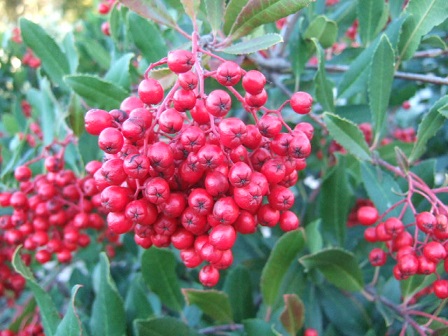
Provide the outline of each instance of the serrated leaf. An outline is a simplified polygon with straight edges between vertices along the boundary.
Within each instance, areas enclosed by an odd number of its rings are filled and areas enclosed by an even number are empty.
[[[229,37],[234,40],[248,34],[256,28],[264,24],[273,22],[296,12],[309,5],[310,0],[249,0],[236,18],[235,22],[232,26]]]
[[[375,138],[378,139],[386,121],[387,111],[390,96],[392,87],[395,70],[394,65],[394,51],[387,36],[383,34],[377,47],[374,51],[368,84],[369,102],[374,129]]]
[[[141,319],[134,320],[134,332],[136,336],[198,336],[199,334],[192,330],[185,324],[176,318],[166,316],[168,317],[153,318],[145,320]]]
[[[314,44],[317,51],[318,63],[318,68],[316,74],[314,78],[315,83],[316,99],[322,106],[325,111],[334,112],[335,107],[334,106],[333,88],[334,86],[332,82],[327,77],[325,69],[325,55],[324,51],[317,40],[314,37],[312,40]]]
[[[379,35],[370,45],[359,54],[357,58],[350,64],[350,68],[348,70],[343,76],[338,86],[338,97],[348,98],[359,92],[363,92],[367,85],[368,79],[368,74],[370,73],[370,69],[373,52],[377,47],[381,38]],[[395,48],[401,27],[407,16],[403,16],[398,19],[393,21],[386,29],[385,34],[389,39],[393,48]]]
[[[90,329],[92,335],[122,336],[126,334],[126,319],[123,301],[110,274],[110,268],[108,259],[105,253],[101,251],[99,266],[99,282],[92,308],[92,312],[90,320]]]
[[[445,0],[429,0],[425,1],[415,0],[410,0],[406,8],[406,13],[410,14],[403,25],[399,43],[399,51],[398,56],[400,60],[405,60],[411,58],[419,46],[422,36],[428,33],[436,26],[445,21],[448,15],[448,7]]]
[[[338,248],[331,248],[309,255],[303,257],[298,260],[308,270],[316,268],[320,271],[328,281],[337,287],[349,291],[358,291],[362,289],[364,285],[363,276],[355,257],[351,252]]]
[[[340,117],[335,114],[326,112],[323,118],[326,125],[331,136],[342,146],[350,153],[354,155],[361,160],[365,160],[369,161],[371,160],[369,147],[366,142],[363,134],[357,125],[350,121],[346,119]]]
[[[442,126],[446,119],[443,114],[445,109],[448,102],[448,95],[441,98],[433,105],[429,111],[424,117],[419,125],[416,136],[417,140],[414,145],[412,152],[409,158],[409,162],[413,162],[423,155],[426,148],[426,145],[429,139],[433,137]],[[439,112],[440,109],[443,112]]]
[[[304,321],[305,307],[303,303],[300,299],[296,294],[287,294],[283,296],[285,304],[284,308],[280,316],[280,320],[282,324],[289,334],[293,336],[302,328]]]
[[[12,264],[16,272],[23,276],[26,280],[26,285],[30,288],[33,293],[40,310],[40,314],[43,328],[46,336],[51,336],[55,335],[60,320],[58,311],[49,293],[40,286],[36,281],[31,271],[23,262],[20,256],[20,251],[22,247],[18,246],[14,252],[12,259]]]
[[[65,80],[68,85],[92,107],[110,110],[119,107],[122,101],[129,96],[128,92],[119,86],[92,75],[71,75],[65,77]]]
[[[113,63],[108,71],[104,77],[105,80],[112,83],[117,84],[124,88],[125,90],[129,89],[130,83],[130,67],[131,61],[134,56],[134,53],[126,53],[114,62]]]
[[[294,262],[299,252],[305,247],[305,235],[303,229],[299,229],[287,233],[280,237],[274,246],[268,259],[262,271],[260,286],[264,304],[271,307],[275,302],[279,294],[279,289],[283,279],[290,266]]]
[[[228,296],[225,292],[214,290],[183,289],[182,288],[182,292],[186,301],[188,305],[194,304],[198,306],[203,312],[217,322],[229,323],[233,321],[231,308]]]
[[[236,20],[236,19],[242,10],[249,0],[230,0],[226,7],[224,15],[224,19],[223,32],[228,36],[230,32]]]
[[[165,25],[170,27],[174,27],[177,25],[176,22],[170,14],[163,2],[164,1],[158,0],[118,0],[122,3],[129,8],[143,17],[151,20],[157,23]]]
[[[400,281],[400,287],[402,296],[404,301],[406,301],[414,296],[418,292],[423,289],[431,285],[437,278],[435,274],[425,275],[417,275],[412,276],[405,280]]]
[[[255,309],[252,292],[253,290],[249,271],[244,267],[238,266],[231,270],[226,277],[224,286],[224,290],[228,295],[233,314],[233,318],[235,322],[239,322],[243,320],[254,316],[255,312]]]
[[[401,191],[399,186],[389,173],[383,171],[368,163],[361,163],[361,170],[362,180],[370,200],[374,203],[380,214],[383,213],[396,203],[402,200],[403,196],[398,195]],[[395,209],[390,212],[390,216],[398,216],[400,212],[400,209]]]
[[[323,48],[328,48],[333,45],[337,38],[338,27],[336,22],[330,19],[323,15],[320,15],[313,19],[313,20],[309,25],[305,31],[303,35],[303,39],[310,39],[315,38]]]
[[[171,251],[155,248],[147,249],[142,255],[141,261],[142,273],[144,279],[153,292],[157,294],[161,300],[163,304],[173,310],[180,312],[183,308],[184,302],[177,276],[175,271],[176,265],[176,261],[175,257]]]
[[[20,24],[21,33],[24,43],[35,53],[37,57],[41,59],[42,65],[45,71],[49,76],[53,82],[65,89],[67,88],[63,80],[64,75],[68,74],[70,70],[69,64],[65,55],[57,44],[40,26],[24,18],[20,18],[19,24]]]
[[[312,254],[321,250],[323,246],[323,242],[321,233],[321,225],[322,221],[320,218],[306,225],[305,229],[307,240],[307,244],[309,249]]]
[[[128,21],[130,34],[134,42],[138,49],[142,51],[142,56],[150,63],[155,62],[159,60],[167,55],[167,48],[166,44],[162,38],[159,30],[154,23],[150,22],[134,13],[129,12],[128,17]],[[148,36],[151,36],[151,43],[148,43]]]
[[[215,35],[220,29],[222,25],[223,18],[223,14],[225,11],[225,1],[223,0],[204,0],[205,6],[207,13],[208,22],[209,22],[213,32],[214,32]]]
[[[270,47],[279,43],[283,42],[283,39],[281,35],[273,33],[271,33],[248,40],[238,43],[232,45],[220,51],[230,54],[241,55],[249,54],[256,52],[260,50],[264,50]]]
[[[249,336],[261,336],[259,335],[268,336],[276,336],[276,335],[273,331],[271,325],[262,319],[255,318],[253,319],[248,319],[243,321],[244,329],[246,335]]]
[[[193,20],[195,20],[200,6],[200,0],[180,0],[181,4],[182,3],[185,13]]]
[[[345,158],[341,156],[338,159],[338,163],[326,176],[322,183],[320,203],[323,234],[328,240],[336,242],[343,246],[346,234],[346,224],[350,206],[350,190],[348,184],[347,171],[346,169]]]
[[[363,44],[369,44],[374,38],[377,34],[379,30],[378,28],[382,29],[381,24],[383,25],[386,23],[379,20],[383,15],[386,8],[386,3],[382,0],[358,0],[358,6],[357,11],[359,23],[359,33]]]
[[[56,331],[55,336],[77,336],[82,335],[82,325],[80,320],[76,313],[75,300],[76,295],[78,291],[82,286],[81,285],[77,285],[72,288],[70,303],[66,312]]]

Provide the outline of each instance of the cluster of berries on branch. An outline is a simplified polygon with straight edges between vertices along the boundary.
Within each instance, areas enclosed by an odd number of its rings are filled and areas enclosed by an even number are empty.
[[[295,200],[293,191],[288,189],[298,181],[298,172],[306,167],[306,159],[311,153],[312,124],[300,122],[292,129],[284,122],[281,112],[288,104],[296,113],[303,114],[310,112],[313,100],[307,92],[297,92],[277,110],[264,107],[268,99],[265,76],[258,70],[244,71],[237,63],[223,59],[198,46],[197,36],[193,35],[193,50],[172,50],[164,59],[150,65],[138,87],[138,96],[127,97],[118,109],[111,110],[91,109],[85,114],[85,126],[88,133],[98,136],[98,145],[105,152],[103,164],[94,175],[97,187],[101,194],[102,206],[108,211],[107,222],[110,229],[118,235],[133,231],[136,243],[144,248],[173,246],[180,250],[180,256],[186,267],[193,268],[203,265],[198,278],[204,286],[215,286],[219,280],[219,270],[230,267],[233,260],[232,248],[238,233],[247,234],[254,233],[259,225],[272,227],[278,224],[285,232],[299,228],[299,219],[291,209]],[[177,76],[174,86],[165,92],[160,82],[150,76],[152,69],[165,64]],[[236,99],[246,112],[245,121],[229,115],[235,103]],[[206,69],[203,63],[204,54],[220,63],[215,69]],[[207,92],[206,82],[213,79],[223,87]],[[240,82],[245,93],[241,95],[234,86]]]

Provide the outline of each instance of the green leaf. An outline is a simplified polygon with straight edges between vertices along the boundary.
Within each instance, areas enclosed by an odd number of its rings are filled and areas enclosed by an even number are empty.
[[[323,241],[321,233],[320,234],[322,220],[319,218],[312,222],[307,224],[305,228],[306,235],[307,239],[307,244],[309,249],[312,254],[321,250],[323,246]]]
[[[178,77],[177,74],[173,73],[170,69],[166,68],[159,68],[150,71],[149,76],[151,78],[157,79],[161,85],[164,90],[167,90],[173,86],[176,81]]]
[[[431,285],[437,278],[435,274],[425,275],[417,275],[412,276],[405,280],[399,281],[402,296],[404,301],[411,299],[416,293],[425,288]]]
[[[6,113],[2,116],[2,124],[7,132],[10,134],[14,134],[19,132],[20,131],[20,127],[16,119],[12,114]]]
[[[230,32],[236,20],[236,19],[249,0],[230,0],[226,7],[224,14],[224,19],[223,32],[228,36]],[[213,1],[215,0],[210,0]]]
[[[261,319],[254,319],[256,318],[252,319],[244,320],[243,322],[245,334],[248,336],[261,336],[259,335],[268,336],[273,336],[277,335],[273,332],[271,325],[265,321]]]
[[[33,293],[40,310],[40,314],[43,328],[46,336],[51,336],[55,335],[60,320],[58,311],[49,293],[40,286],[36,281],[31,271],[23,262],[20,255],[21,246],[18,246],[15,251],[12,257],[12,264],[16,272],[23,276],[26,280],[26,285],[30,288]]]
[[[269,33],[271,34],[266,34],[258,37],[235,44],[225,48],[221,51],[230,54],[241,55],[248,54],[256,52],[260,50],[264,50],[270,47],[279,43],[283,42],[283,39],[281,35],[273,33]]]
[[[223,14],[225,11],[225,1],[223,0],[204,0],[205,6],[207,13],[208,22],[210,23],[212,30],[215,34],[219,31],[222,25]]]
[[[123,301],[119,294],[115,284],[110,274],[109,262],[105,253],[101,251],[99,266],[99,277],[98,288],[96,288],[96,295],[93,303],[90,321],[90,327],[92,335],[122,336],[126,334],[126,318],[124,308]]]
[[[316,95],[317,101],[321,104],[323,109],[326,111],[334,112],[335,107],[334,106],[333,88],[334,86],[333,84],[327,77],[325,69],[325,55],[324,51],[317,40],[313,38],[312,41],[314,42],[317,52],[318,62],[318,69],[314,78],[316,89]]]
[[[79,64],[79,55],[77,49],[75,45],[75,41],[74,36],[72,32],[69,32],[65,37],[62,42],[62,46],[64,47],[64,51],[67,58],[67,61],[69,65],[70,73],[72,73],[76,72],[76,70]]]
[[[72,291],[70,303],[64,317],[60,323],[56,331],[56,336],[77,336],[82,334],[82,325],[80,320],[76,313],[75,301],[75,297],[78,291],[82,287],[81,285],[77,285],[72,288]]]
[[[309,5],[310,0],[249,0],[236,18],[232,26],[229,37],[233,40],[249,34],[254,29],[264,24],[273,22],[296,12]]]
[[[141,319],[134,320],[134,332],[136,336],[199,336],[196,332],[188,327],[188,326],[177,319],[172,317],[168,317],[153,318],[145,320]]]
[[[320,15],[315,18],[309,25],[303,35],[303,38],[307,39],[311,39],[315,38],[323,48],[328,48],[333,45],[337,38],[338,27],[336,22],[326,17],[327,16]]]
[[[137,13],[143,17],[151,20],[157,23],[171,27],[176,27],[177,24],[173,17],[172,17],[164,4],[164,2],[160,0],[118,0],[133,11]],[[152,34],[150,38],[155,38]]]
[[[280,320],[282,324],[289,334],[293,336],[301,329],[304,323],[304,318],[305,308],[303,303],[300,299],[296,294],[287,294],[283,296],[285,304],[284,308],[280,316]]]
[[[129,96],[128,92],[119,86],[92,75],[71,75],[65,77],[65,80],[68,85],[92,107],[110,110],[119,107],[122,101]]]
[[[233,314],[233,318],[235,322],[239,322],[243,320],[254,316],[255,312],[255,309],[252,292],[253,290],[251,280],[251,273],[244,267],[238,266],[231,270],[226,277],[224,286],[224,290],[228,295],[230,304]]]
[[[132,12],[129,12],[128,17],[128,22],[129,26],[130,34],[134,42],[138,49],[142,51],[142,56],[150,63],[155,62],[159,60],[167,55],[167,48],[166,44],[162,38],[161,33],[154,23],[148,21]],[[148,43],[148,36],[152,37],[151,38],[151,43]]]
[[[363,50],[351,64],[349,69],[343,76],[338,87],[338,97],[348,98],[359,92],[363,92],[366,87],[371,64],[372,56],[380,41],[380,36],[378,36],[367,48]],[[393,21],[386,30],[385,33],[394,48],[396,45],[401,27],[406,17],[407,16],[403,16],[398,19]]]
[[[395,70],[394,67],[394,51],[387,36],[383,34],[377,47],[374,52],[372,62],[368,83],[369,103],[373,121],[374,128],[375,140],[379,139],[380,134],[383,129],[387,114],[387,110],[392,87]]]
[[[399,148],[408,158],[412,151],[414,144],[412,143],[404,143],[400,141],[394,141],[386,145],[382,146],[381,146],[377,149],[379,156],[384,160],[396,166],[398,165],[396,152],[396,148]]]
[[[358,291],[363,288],[364,284],[362,273],[355,257],[351,252],[338,248],[330,248],[313,254],[305,256],[299,259],[299,262],[308,270],[316,268],[320,271],[330,283],[344,290],[351,291]]]
[[[144,319],[149,317],[153,315],[154,313],[153,309],[147,297],[147,289],[140,274],[137,274],[135,278],[130,281],[129,288],[126,295],[125,302],[125,310],[127,315],[127,319],[130,323],[136,319]]]
[[[337,242],[342,246],[345,240],[347,217],[349,213],[350,203],[350,188],[349,190],[345,158],[342,156],[338,156],[338,163],[326,176],[322,183],[321,190],[320,206],[323,232],[324,237],[330,240]]]
[[[66,56],[52,38],[38,25],[22,17],[19,22],[22,36],[24,42],[41,60],[43,68],[53,82],[57,84],[63,88],[67,88],[63,80],[64,75],[68,74],[70,70],[69,64]]]
[[[182,3],[185,13],[193,20],[195,20],[200,6],[200,0],[180,0],[181,4]]]
[[[84,123],[85,108],[81,105],[80,97],[73,93],[70,96],[70,100],[67,109],[68,109],[70,126],[76,136],[80,136],[84,131],[85,128]]]
[[[361,40],[364,44],[369,44],[374,38],[378,34],[379,30],[383,27],[386,22],[383,21],[378,18],[382,18],[383,14],[386,9],[386,3],[382,0],[358,0],[358,6],[357,11],[359,23],[359,32]]]
[[[448,104],[447,104],[443,106],[438,109],[438,112],[446,118],[448,118]]]
[[[279,289],[281,285],[282,281],[290,266],[295,260],[298,254],[305,247],[305,235],[303,229],[299,229],[286,233],[276,242],[266,263],[262,271],[260,286],[264,304],[271,306],[274,304],[279,294]]]
[[[374,203],[380,214],[383,213],[404,197],[397,194],[401,192],[400,188],[390,174],[368,163],[361,163],[361,170],[362,180],[370,200]],[[400,209],[395,209],[390,212],[390,216],[398,216],[400,212]]]
[[[183,308],[184,302],[177,276],[175,271],[176,265],[176,261],[175,257],[171,251],[152,247],[143,253],[141,260],[142,273],[145,281],[154,293],[158,295],[164,305],[173,310],[180,312]]]
[[[328,130],[330,134],[334,139],[337,142],[342,146],[350,153],[357,157],[358,159],[362,160],[371,161],[371,154],[369,148],[361,131],[356,124],[346,119],[340,117],[335,114],[326,112],[323,116],[324,121],[327,126]]]
[[[104,78],[106,81],[117,84],[124,88],[125,90],[129,89],[130,83],[130,67],[131,61],[134,56],[134,53],[126,53],[114,62],[111,66]]]
[[[119,7],[122,7],[116,2],[113,6],[110,12],[109,16],[110,34],[115,43],[118,44],[120,41],[119,36],[120,38],[120,34],[122,23],[121,21],[120,23],[121,15]]]
[[[433,105],[429,111],[424,117],[419,125],[416,137],[417,137],[413,150],[409,158],[409,162],[413,162],[423,155],[426,148],[426,145],[429,139],[432,138],[443,125],[446,120],[443,114],[448,102],[448,95],[441,98]],[[439,112],[440,109],[443,112]]]
[[[228,323],[232,322],[232,313],[228,295],[221,291],[211,290],[185,289],[181,289],[186,301],[188,305],[194,304],[198,306],[203,312],[217,322]]]
[[[411,0],[406,7],[406,13],[410,14],[405,22],[400,36],[398,60],[405,60],[411,58],[419,46],[422,36],[428,33],[436,26],[445,21],[448,15],[448,7],[445,0],[429,0],[425,1],[417,0]]]
[[[80,40],[80,44],[84,47],[85,50],[92,60],[94,62],[102,69],[105,70],[109,69],[111,60],[111,56],[109,52],[102,44],[97,41],[93,39],[86,39],[88,38]]]
[[[424,43],[425,45],[430,46],[433,48],[438,48],[444,50],[448,49],[447,48],[447,45],[443,39],[440,36],[436,35],[426,35],[426,36],[422,38],[422,44]]]

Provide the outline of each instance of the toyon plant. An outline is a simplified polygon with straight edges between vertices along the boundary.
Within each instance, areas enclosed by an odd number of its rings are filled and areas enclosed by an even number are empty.
[[[2,33],[0,108],[0,336],[141,335],[443,335],[448,333],[448,183],[446,177],[448,136],[447,55],[448,9],[444,0],[333,0],[230,0],[111,0],[94,2],[67,34],[57,33],[57,22],[33,22],[23,17]]]

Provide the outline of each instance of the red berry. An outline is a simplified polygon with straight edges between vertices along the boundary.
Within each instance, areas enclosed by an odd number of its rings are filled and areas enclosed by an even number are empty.
[[[204,286],[211,287],[215,286],[218,283],[219,279],[219,273],[218,269],[210,265],[207,265],[203,267],[199,273],[199,279],[200,281]]]
[[[216,71],[216,79],[221,85],[226,86],[233,86],[237,84],[240,80],[242,75],[240,66],[234,62],[230,61],[225,61],[220,65]]]
[[[378,212],[376,208],[372,206],[363,206],[358,209],[357,214],[357,219],[360,224],[368,226],[373,224],[377,221],[379,216]]]
[[[162,100],[164,95],[164,91],[162,86],[161,86],[160,82],[152,78],[148,78],[141,81],[138,87],[138,94],[142,102],[148,105],[152,105],[159,104]]]
[[[264,75],[259,71],[255,70],[249,70],[243,77],[242,81],[242,85],[245,91],[250,94],[252,95],[256,95],[262,92],[266,83],[266,79]]]
[[[226,91],[218,89],[210,92],[206,99],[205,104],[207,111],[211,114],[216,117],[224,117],[230,110],[232,101],[230,95]]]
[[[416,217],[416,223],[419,229],[426,233],[431,233],[433,232],[435,228],[437,223],[436,218],[432,213],[428,212],[421,212],[423,213],[419,213]]]
[[[90,134],[95,135],[99,135],[105,128],[109,127],[113,127],[113,118],[107,111],[99,109],[90,109],[86,114],[84,118],[85,126],[86,131]]]
[[[437,280],[433,283],[434,293],[439,299],[444,299],[448,298],[448,280],[438,279],[440,280]]]
[[[294,111],[295,112],[299,114],[308,114],[311,110],[312,105],[313,103],[313,99],[311,95],[306,92],[305,92],[300,91],[295,93],[291,96],[290,103],[291,107]]]
[[[14,174],[15,179],[20,182],[24,182],[29,181],[32,175],[32,171],[31,170],[28,166],[22,165],[23,166],[19,166],[15,169]]]
[[[382,266],[386,263],[387,257],[387,255],[385,251],[380,248],[376,248],[372,250],[371,250],[369,254],[369,260],[373,267],[374,266]]]
[[[298,229],[300,225],[300,223],[299,219],[295,213],[291,211],[288,210],[281,213],[279,221],[279,225],[282,230],[286,232]]]
[[[167,63],[170,70],[176,73],[184,73],[190,70],[194,64],[193,54],[186,50],[176,50],[168,52]]]
[[[233,247],[236,239],[236,232],[234,228],[230,225],[220,224],[214,227],[213,227],[209,234],[209,241],[213,246],[219,250],[227,250]]]

